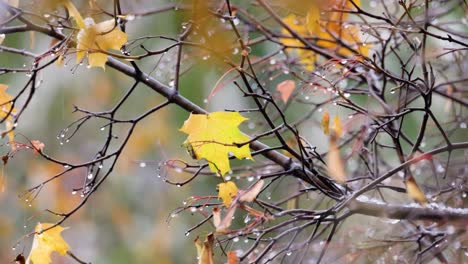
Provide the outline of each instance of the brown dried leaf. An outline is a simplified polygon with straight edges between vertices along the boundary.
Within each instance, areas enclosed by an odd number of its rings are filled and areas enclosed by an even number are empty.
[[[214,264],[214,260],[213,258],[214,254],[213,247],[214,240],[214,236],[213,234],[209,234],[206,238],[204,242],[203,242],[197,237],[194,242],[197,249],[197,254],[198,264]]]
[[[262,188],[264,184],[264,180],[259,180],[248,189],[239,191],[239,201],[242,202],[252,202],[257,196],[262,189]]]
[[[330,136],[329,151],[327,155],[327,167],[329,176],[336,180],[337,182],[344,183],[346,182],[346,176],[343,161],[341,157],[337,141],[337,137],[333,132]]]
[[[38,140],[33,140],[32,139],[31,144],[34,150],[34,154],[38,154],[38,153],[43,151],[43,149],[45,146],[45,144]]]
[[[284,103],[288,103],[287,102],[290,97],[296,86],[295,82],[292,80],[286,80],[278,84],[276,88],[277,90],[281,95],[281,99],[282,99]]]

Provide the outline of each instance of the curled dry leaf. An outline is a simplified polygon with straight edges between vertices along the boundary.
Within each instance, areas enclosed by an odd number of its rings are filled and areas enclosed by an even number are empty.
[[[226,215],[222,219],[217,227],[215,224],[216,230],[216,232],[223,232],[227,230],[230,226],[232,222],[233,218],[234,215],[237,208],[237,206],[234,202],[228,209]]]
[[[189,135],[184,143],[188,149],[192,151],[194,159],[204,159],[208,161],[211,171],[224,175],[230,170],[229,152],[239,159],[253,159],[250,151],[249,144],[245,144],[239,147],[235,145],[246,142],[250,139],[239,130],[238,126],[247,119],[237,112],[215,112],[208,114],[191,114],[180,130]]]
[[[0,34],[0,46],[2,44],[5,38],[5,34]]]
[[[234,182],[230,181],[227,182],[218,184],[219,194],[218,192],[218,197],[222,200],[225,207],[229,207],[231,204],[234,196],[235,197],[236,196],[238,192],[238,188]]]
[[[216,208],[213,208],[213,223],[216,228],[218,228],[220,226],[221,222],[221,212],[219,208],[218,207],[214,207]]]
[[[344,183],[346,182],[346,177],[343,160],[342,160],[337,141],[337,136],[333,133],[332,132],[329,138],[329,150],[327,156],[327,168],[329,176],[336,180],[337,182]]]
[[[214,253],[213,248],[214,240],[214,236],[213,234],[209,234],[206,238],[204,242],[203,242],[197,237],[194,242],[197,249],[197,254],[198,264],[214,264],[214,257],[213,259]]]
[[[285,80],[277,85],[276,90],[280,93],[282,101],[285,103],[288,101],[292,93],[295,89],[296,85],[294,81],[292,80]]]
[[[61,232],[66,229],[60,226],[56,226],[53,228],[42,233],[39,233],[46,229],[54,225],[50,223],[38,223],[35,229],[36,235],[35,233],[31,251],[27,261],[27,264],[31,260],[33,264],[51,264],[51,255],[53,251],[57,252],[61,255],[66,255],[66,254],[70,247],[62,237]]]
[[[34,150],[34,153],[37,154],[38,152],[42,152],[44,147],[45,147],[45,144],[38,140],[33,140],[32,139],[31,144]]]
[[[264,180],[259,180],[248,189],[246,190],[240,190],[239,193],[239,201],[242,202],[252,202],[258,195],[260,191],[261,191],[264,184]]]

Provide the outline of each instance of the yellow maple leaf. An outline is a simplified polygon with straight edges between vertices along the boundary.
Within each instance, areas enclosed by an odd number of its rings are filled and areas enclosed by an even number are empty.
[[[5,122],[6,130],[9,131],[7,135],[8,135],[9,140],[12,150],[16,150],[16,147],[13,141],[14,141],[13,123],[13,115],[17,112],[15,108],[13,108],[13,104],[10,101],[14,98],[6,92],[8,86],[0,83],[0,119],[6,118]]]
[[[230,165],[228,155],[231,153],[239,159],[253,159],[250,151],[249,144],[239,146],[235,145],[246,142],[250,139],[237,128],[241,123],[248,119],[236,112],[215,112],[208,114],[191,114],[180,130],[188,135],[184,145],[192,152],[194,159],[203,159],[207,160],[211,171],[224,175],[230,170]]]
[[[227,182],[218,184],[218,191],[219,189],[218,196],[221,200],[222,198],[223,203],[227,208],[231,205],[233,197],[235,197],[236,196],[238,192],[238,188],[234,182],[230,181]]]
[[[61,233],[65,228],[57,226],[40,234],[37,233],[54,225],[50,223],[38,223],[35,229],[36,234],[34,235],[34,239],[31,251],[28,260],[35,264],[47,264],[51,263],[51,259],[50,255],[55,251],[62,255],[66,255],[70,247],[69,246],[62,237]]]
[[[119,50],[127,41],[127,34],[121,31],[117,26],[114,19],[109,20],[96,24],[93,19],[88,17],[89,18],[84,19],[84,27],[79,32],[77,38],[77,52],[76,59],[79,64],[87,53],[88,55],[88,67],[102,67],[104,70],[107,60],[107,55],[101,51],[106,51],[110,49]]]

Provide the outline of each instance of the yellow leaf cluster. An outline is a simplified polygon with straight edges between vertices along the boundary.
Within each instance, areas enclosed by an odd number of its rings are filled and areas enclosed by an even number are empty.
[[[321,47],[333,51],[342,56],[350,56],[356,54],[352,51],[344,46],[348,46],[363,55],[367,57],[369,48],[366,44],[362,42],[360,37],[361,33],[358,27],[354,25],[344,23],[348,15],[346,12],[332,10],[352,10],[353,6],[350,1],[344,0],[333,0],[324,2],[314,1],[307,6],[308,10],[305,17],[292,14],[290,14],[283,19],[283,22],[294,31],[304,38],[317,38],[316,44]],[[306,69],[311,70],[315,67],[316,56],[313,52],[302,48],[305,45],[298,40],[291,37],[289,38],[281,38],[280,41],[286,46],[292,46],[299,59],[299,61]],[[287,30],[282,28],[282,34],[291,36]],[[359,6],[361,1],[353,1]]]
[[[239,159],[253,159],[250,151],[249,144],[245,144],[241,146],[235,145],[247,142],[250,139],[237,128],[241,123],[248,119],[236,112],[215,112],[208,114],[191,114],[180,130],[189,135],[184,143],[187,148],[193,155],[194,159],[205,159],[208,163],[211,171],[224,175],[230,170],[229,154],[232,154]]]
[[[77,63],[81,63],[84,57],[88,54],[88,67],[101,67],[105,70],[105,64],[107,61],[107,56],[105,52],[110,49],[118,50],[126,43],[128,38],[127,34],[121,31],[116,23],[116,20],[112,19],[96,24],[92,18],[88,17],[83,19],[76,7],[68,0],[53,0],[54,5],[63,4],[67,9],[71,17],[73,17],[79,29],[80,29],[77,36],[76,57]]]
[[[42,231],[54,225],[50,223],[38,223],[35,229],[36,234],[34,235],[34,239],[31,251],[28,260],[35,264],[51,264],[51,259],[50,255],[55,251],[62,255],[66,255],[70,247],[69,246],[62,237],[61,233],[65,228],[57,226],[40,234],[38,234]]]

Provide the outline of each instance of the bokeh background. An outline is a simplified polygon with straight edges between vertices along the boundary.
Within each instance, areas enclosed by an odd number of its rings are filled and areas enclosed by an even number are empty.
[[[137,128],[111,176],[80,211],[75,214],[62,225],[71,227],[62,233],[74,253],[83,260],[98,263],[195,263],[196,252],[193,242],[197,234],[185,234],[186,230],[203,219],[198,214],[192,217],[190,213],[170,214],[192,195],[216,195],[216,185],[220,179],[201,176],[192,184],[178,188],[167,184],[157,175],[165,172],[160,170],[160,164],[166,160],[175,159],[191,159],[182,146],[185,135],[178,131],[189,114],[175,106],[170,106],[143,121]],[[44,153],[77,163],[91,159],[107,135],[101,128],[104,122],[92,121],[82,128],[79,133],[68,142],[63,142],[60,136],[61,131],[81,115],[73,113],[73,106],[99,111],[110,109],[134,82],[109,67],[104,70],[97,68],[87,69],[85,65],[76,65],[72,54],[66,57],[64,66],[53,65],[41,72],[41,82],[36,95],[16,128],[16,140],[25,142],[29,139],[41,140],[45,144]],[[46,185],[32,202],[22,195],[30,187],[40,183],[64,168],[45,161],[31,151],[20,151],[0,171],[0,263],[9,263],[19,253],[29,254],[32,238],[23,238],[33,230],[37,222],[52,222],[58,220],[44,210],[65,211],[80,202],[80,194],[72,194],[73,189],[81,186],[86,177],[86,171],[76,171]],[[246,108],[250,107],[232,85],[228,85],[211,97],[209,95],[218,80],[227,70],[226,66],[205,54],[195,52],[183,60],[189,65],[181,79],[181,94],[210,111]],[[130,40],[147,35],[163,35],[176,37],[189,17],[177,9],[152,16],[137,16],[126,26]],[[161,56],[150,57],[138,62],[141,67],[162,82],[170,85],[173,80],[175,50]],[[164,99],[140,84],[137,92],[126,104],[119,116],[130,118],[139,115]],[[42,53],[50,47],[50,39],[39,34],[19,33],[7,35],[3,45],[26,49],[35,53]],[[191,1],[173,1],[140,0],[136,1],[121,1],[125,13],[138,14],[159,6],[187,4]],[[311,129],[304,129],[304,136],[312,138],[320,153],[327,150],[327,140],[319,128],[321,114],[305,123]],[[9,94],[15,94],[25,85],[29,76],[23,72],[0,75],[0,83],[9,84]],[[22,69],[31,67],[32,60],[0,51],[0,67],[5,65]],[[375,234],[376,230],[363,228],[373,220],[354,219],[362,224],[349,229],[348,237],[352,238],[360,234],[365,238]],[[406,129],[411,137],[415,137],[422,116],[409,116]],[[265,79],[267,85],[273,90],[277,83],[287,78],[288,73],[278,67],[279,74],[271,79]],[[275,44],[256,46],[252,51],[252,56],[260,57],[272,51]],[[154,49],[166,46],[170,42],[162,40],[145,42],[146,47]],[[345,119],[350,112],[331,105],[327,109],[333,115],[338,114]],[[250,121],[243,125],[243,131],[255,132],[255,121]],[[299,106],[287,113],[292,117],[301,115],[305,110]],[[74,1],[86,15],[89,1]],[[54,256],[54,263],[72,263],[71,258]],[[32,10],[36,7],[30,1],[20,0],[20,6]],[[98,1],[99,5],[110,11],[112,7],[110,1]],[[445,102],[441,100],[433,104],[443,114]],[[467,139],[463,131],[456,131],[454,138]],[[180,180],[189,175],[171,171]],[[0,149],[4,155],[9,147],[4,144]],[[241,178],[239,185],[248,184],[248,179]],[[239,56],[239,50],[232,50],[232,56]],[[373,3],[362,0],[364,8]],[[391,222],[384,224],[389,232]],[[388,163],[397,162],[394,158],[389,158]],[[463,15],[455,12],[453,18]],[[247,1],[235,1],[241,4]],[[208,233],[202,230],[198,234]]]

